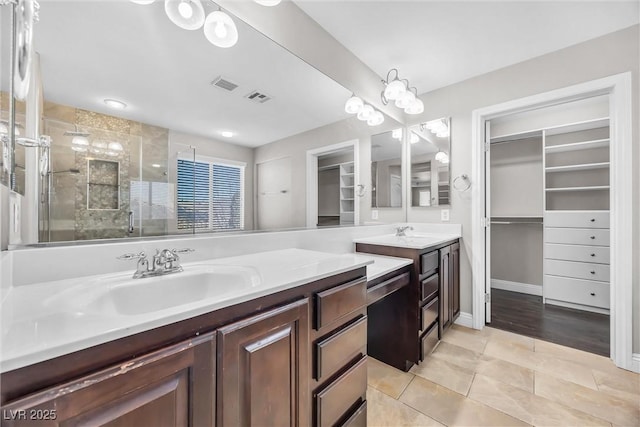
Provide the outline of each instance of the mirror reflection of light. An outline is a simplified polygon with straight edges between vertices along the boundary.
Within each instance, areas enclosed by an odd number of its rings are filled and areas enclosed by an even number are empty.
[[[420,141],[420,139],[418,135],[414,133],[411,133],[410,142],[412,144],[414,144]]]
[[[399,129],[394,129],[392,132],[392,138],[400,140],[402,139],[402,128],[397,128]]]

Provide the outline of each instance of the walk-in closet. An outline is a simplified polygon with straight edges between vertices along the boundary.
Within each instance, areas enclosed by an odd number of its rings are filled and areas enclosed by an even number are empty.
[[[355,175],[353,149],[347,149],[318,157],[318,226],[354,225],[355,198]]]
[[[490,210],[491,326],[609,356],[609,327],[610,291],[609,250],[610,186],[608,97],[600,96],[499,118],[489,123],[487,204]]]

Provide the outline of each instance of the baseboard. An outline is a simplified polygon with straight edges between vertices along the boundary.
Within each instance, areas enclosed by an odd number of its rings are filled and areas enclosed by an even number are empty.
[[[580,304],[578,304],[546,298],[543,302],[544,304],[560,306],[562,307],[591,312],[606,315],[610,315],[610,309],[603,309],[598,307],[594,307]]]
[[[632,356],[632,364],[631,369],[633,372],[640,373],[640,353],[633,353]]]
[[[533,295],[539,296],[543,296],[543,287],[540,285],[536,285],[524,283],[503,280],[497,279],[491,279],[491,288],[516,292]]]
[[[460,312],[459,316],[458,317],[455,321],[454,323],[458,325],[470,328],[473,328],[473,318],[472,314],[464,312]]]

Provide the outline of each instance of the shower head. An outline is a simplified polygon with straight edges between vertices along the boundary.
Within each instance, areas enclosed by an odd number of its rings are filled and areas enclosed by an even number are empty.
[[[68,136],[79,136],[86,137],[90,136],[90,133],[86,132],[74,131],[65,131],[63,135]]]

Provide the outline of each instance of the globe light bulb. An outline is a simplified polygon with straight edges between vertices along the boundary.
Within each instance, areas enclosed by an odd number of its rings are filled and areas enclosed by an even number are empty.
[[[388,100],[396,100],[399,96],[407,91],[405,83],[397,79],[389,83],[386,87],[384,91],[384,97]]]
[[[228,33],[224,24],[222,21],[218,21],[215,26],[214,33],[215,31],[216,36],[220,38],[224,38],[226,37]]]
[[[178,6],[178,11],[181,16],[186,19],[190,19],[193,15],[193,8],[189,1],[182,1]]]
[[[403,109],[407,108],[410,105],[415,101],[415,96],[412,92],[408,91],[405,91],[405,92],[398,96],[398,97],[395,102],[396,107]]]
[[[366,121],[373,115],[375,111],[374,111],[373,107],[367,104],[365,104],[360,110],[357,114],[357,117],[359,120]]]
[[[363,108],[364,104],[362,100],[358,97],[354,95],[347,100],[345,106],[345,112],[349,113],[350,114],[356,114]]]

